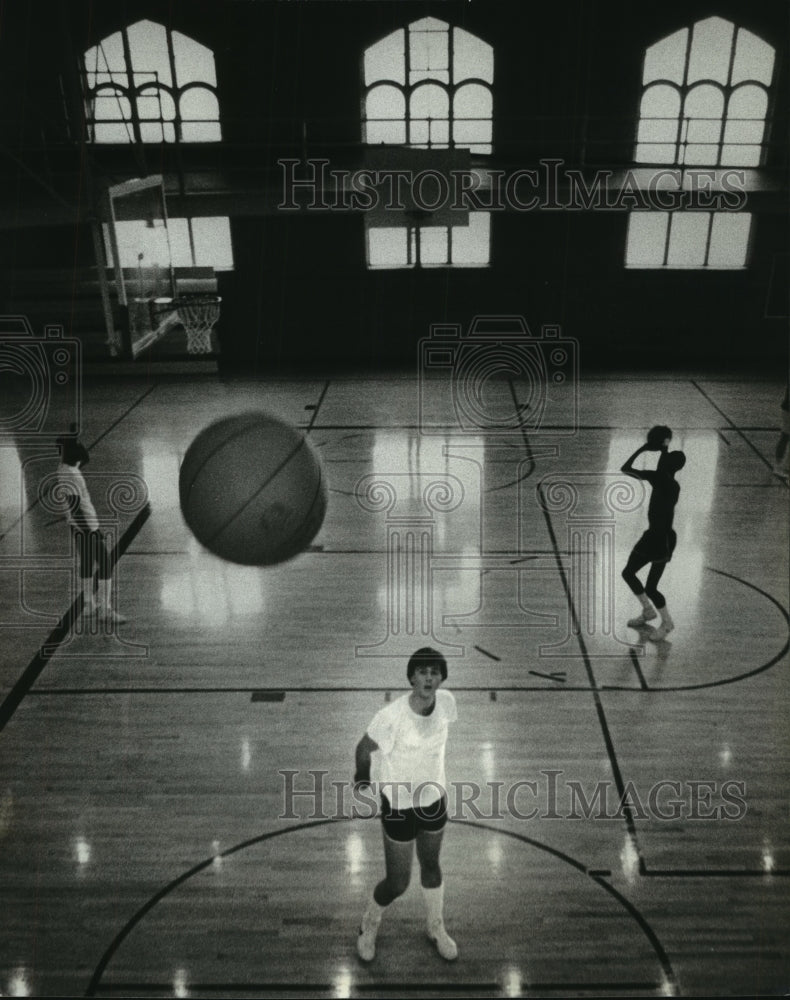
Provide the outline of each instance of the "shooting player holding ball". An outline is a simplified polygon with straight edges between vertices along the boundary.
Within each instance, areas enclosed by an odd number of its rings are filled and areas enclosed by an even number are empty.
[[[652,488],[648,509],[648,527],[634,547],[621,575],[642,606],[642,615],[628,621],[629,627],[640,629],[660,614],[661,624],[647,637],[654,641],[661,641],[674,629],[674,622],[668,610],[665,598],[657,586],[666,566],[671,559],[677,539],[673,526],[674,511],[680,494],[680,487],[674,474],[685,466],[686,458],[682,451],[667,451],[673,434],[668,426],[658,425],[649,431],[646,443],[636,450],[620,468],[623,473],[648,482]],[[632,465],[638,456],[647,451],[660,451],[656,470],[636,470]],[[650,567],[645,585],[638,579],[637,572],[649,563]]]

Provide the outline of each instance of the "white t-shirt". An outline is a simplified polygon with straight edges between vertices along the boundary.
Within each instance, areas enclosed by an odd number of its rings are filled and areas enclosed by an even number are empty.
[[[61,488],[67,490],[79,498],[80,506],[80,513],[90,530],[98,530],[99,526],[97,515],[92,503],[84,477],[78,466],[60,463],[57,470],[57,476]],[[69,510],[66,515],[68,522],[75,528],[83,528],[82,524],[74,519],[73,513]]]
[[[371,776],[394,808],[399,810],[426,807],[440,798],[446,787],[445,764],[445,748],[449,724],[457,719],[456,703],[452,693],[440,689],[436,693],[435,705],[430,715],[424,716],[415,713],[409,704],[409,694],[404,695],[381,709],[374,717],[366,732],[380,749],[374,754]],[[389,786],[388,782],[407,782],[406,786]]]

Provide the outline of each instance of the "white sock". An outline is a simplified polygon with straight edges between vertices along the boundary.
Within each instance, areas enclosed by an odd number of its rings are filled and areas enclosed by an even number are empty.
[[[379,924],[386,908],[377,903],[376,899],[371,899],[367,909],[363,917],[363,923],[375,926]]]
[[[430,927],[436,924],[443,924],[444,882],[437,887],[431,888],[423,886],[422,888],[426,911],[427,924]]]
[[[644,610],[648,611],[652,609],[652,605],[645,593],[637,595],[640,602]]]
[[[674,623],[666,605],[662,608],[658,609],[663,624],[673,627]]]
[[[458,956],[458,949],[456,943],[449,935],[444,925],[443,918],[444,883],[434,888],[427,888],[423,886],[423,893],[426,909],[428,935],[435,945],[437,950],[441,957],[448,961],[454,961]]]

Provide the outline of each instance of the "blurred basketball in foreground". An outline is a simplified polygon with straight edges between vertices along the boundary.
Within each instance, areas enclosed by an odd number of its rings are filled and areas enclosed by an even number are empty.
[[[181,466],[179,478],[180,506],[186,522],[197,539],[210,551],[232,562],[249,565],[271,565],[285,561],[307,548],[320,529],[326,511],[327,489],[320,461],[302,433],[295,428],[264,412],[250,412],[221,419],[202,430],[189,446]]]

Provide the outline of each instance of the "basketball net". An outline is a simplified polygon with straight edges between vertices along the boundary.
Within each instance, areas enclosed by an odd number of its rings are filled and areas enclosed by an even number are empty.
[[[212,353],[211,335],[213,327],[219,317],[221,297],[217,296],[195,296],[197,297],[179,299],[177,303],[177,315],[187,334],[187,353],[192,354]]]

